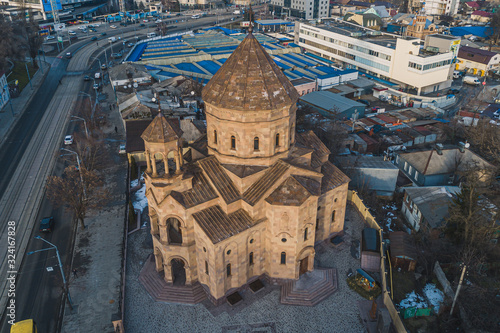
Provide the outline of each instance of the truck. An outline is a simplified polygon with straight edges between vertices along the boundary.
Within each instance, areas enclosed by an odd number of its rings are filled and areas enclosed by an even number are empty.
[[[471,76],[465,76],[463,80],[463,84],[464,83],[471,85],[479,85],[480,83],[479,79],[477,77]]]
[[[108,40],[113,43],[116,42],[116,38],[114,37],[109,37]]]

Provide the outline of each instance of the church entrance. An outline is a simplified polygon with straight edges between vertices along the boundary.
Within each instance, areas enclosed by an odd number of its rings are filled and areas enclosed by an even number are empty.
[[[186,281],[186,279],[185,264],[183,260],[179,259],[172,259],[171,262],[171,266],[173,285],[180,286],[184,286]]]
[[[175,218],[171,218],[167,219],[167,224],[169,243],[172,244],[182,244],[182,235],[181,224],[179,220]]]
[[[310,257],[305,257],[305,258],[299,261],[299,276],[300,276],[308,271],[308,258]]]

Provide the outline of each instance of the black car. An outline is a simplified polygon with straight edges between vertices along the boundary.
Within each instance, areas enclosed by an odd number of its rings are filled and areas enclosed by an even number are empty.
[[[42,232],[52,232],[54,228],[54,218],[52,217],[46,217],[41,220],[40,225],[39,231]]]
[[[365,106],[370,106],[370,102],[366,100],[362,99],[360,99],[356,100],[360,103],[367,105]]]
[[[141,22],[140,27],[145,27],[145,25],[146,24],[142,23]]]
[[[84,81],[90,81],[91,78],[89,77],[91,76],[85,75],[84,77]]]
[[[97,40],[97,37],[95,36],[94,35],[91,39],[91,41],[93,41]]]
[[[104,36],[108,34],[106,32],[102,32],[101,35],[102,36]]]

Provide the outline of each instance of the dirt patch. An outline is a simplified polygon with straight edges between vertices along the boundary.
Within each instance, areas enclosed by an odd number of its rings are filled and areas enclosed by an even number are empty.
[[[88,266],[90,263],[90,257],[81,253],[83,252],[79,250],[75,253],[73,264],[73,268],[77,269],[79,273],[84,274],[87,270]]]
[[[78,248],[80,248],[80,249],[88,246],[89,244],[89,240],[88,235],[81,235],[78,244]]]

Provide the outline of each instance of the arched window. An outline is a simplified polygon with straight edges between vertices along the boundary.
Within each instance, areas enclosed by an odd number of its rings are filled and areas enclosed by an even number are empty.
[[[217,144],[217,131],[215,130],[213,131],[214,135],[214,144]]]
[[[281,262],[279,263],[283,264],[286,264],[286,254],[285,252],[281,252]]]
[[[209,268],[208,263],[209,262],[205,261],[205,271],[208,276],[209,273]]]
[[[260,138],[256,137],[254,139],[254,150],[259,150],[259,139]]]
[[[250,252],[249,255],[249,265],[253,265],[254,261],[253,263],[253,252]]]
[[[231,264],[227,264],[226,269],[227,277],[231,276]]]
[[[275,139],[275,146],[278,147],[279,147],[280,143],[280,137],[279,133],[277,133]]]
[[[236,140],[235,136],[231,136],[231,149],[236,149]]]
[[[304,241],[307,241],[308,237],[308,228],[306,227],[304,231]]]

